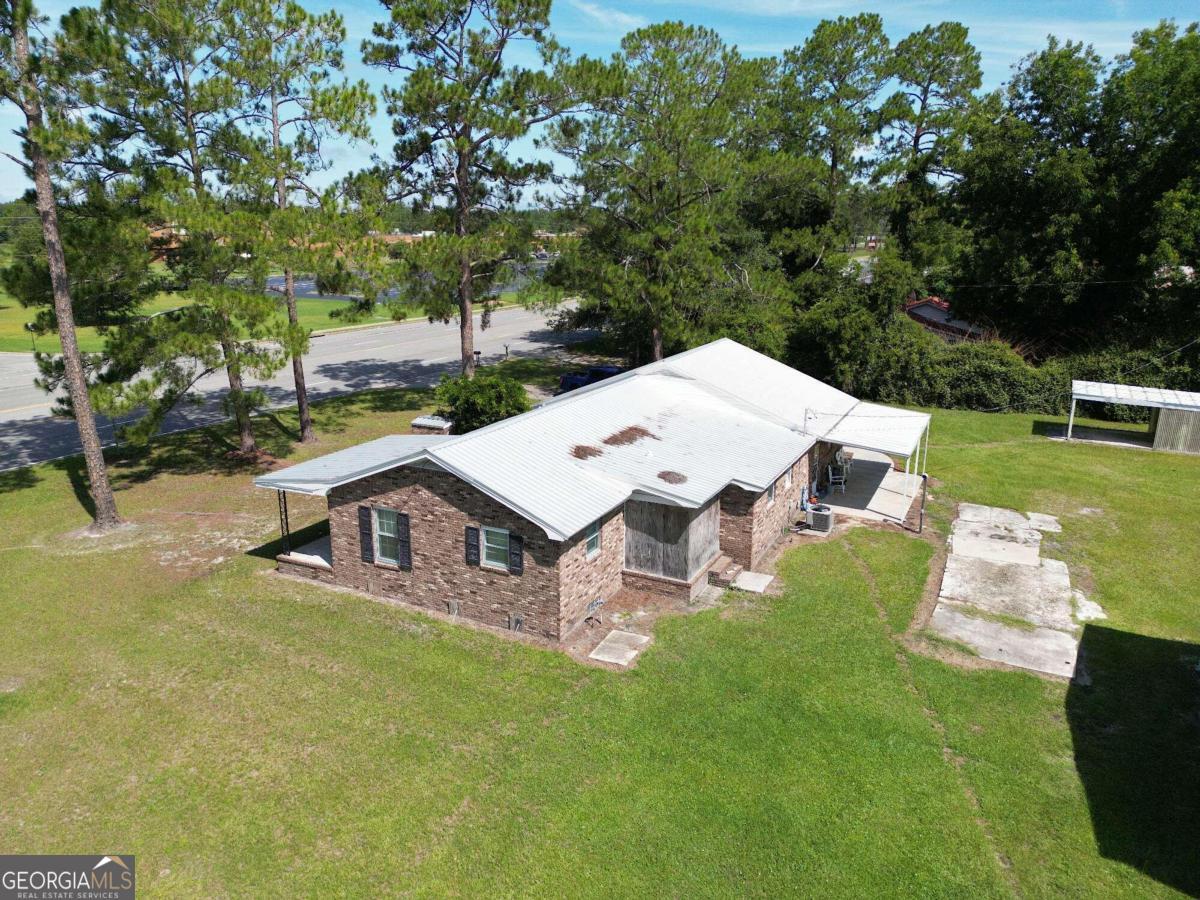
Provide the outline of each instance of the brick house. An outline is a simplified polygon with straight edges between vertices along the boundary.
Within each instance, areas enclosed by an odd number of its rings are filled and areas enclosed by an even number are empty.
[[[692,597],[719,567],[760,565],[801,511],[839,446],[877,446],[885,435],[923,433],[929,417],[861,403],[848,395],[730,340],[721,340],[544,402],[530,412],[464,435],[422,434],[389,436],[255,478],[258,486],[278,491],[283,532],[287,538],[286,494],[325,495],[329,511],[329,537],[278,556],[279,571],[551,639],[562,639],[623,586],[684,599]]]

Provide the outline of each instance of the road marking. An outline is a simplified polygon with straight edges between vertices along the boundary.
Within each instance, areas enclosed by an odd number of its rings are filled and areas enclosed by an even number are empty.
[[[35,404],[5,409],[0,409],[0,414],[4,414],[42,408],[50,408],[54,405],[51,403],[38,403],[40,404]]]

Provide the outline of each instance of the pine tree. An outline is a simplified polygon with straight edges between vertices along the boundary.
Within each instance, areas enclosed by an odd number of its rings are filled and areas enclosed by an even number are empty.
[[[0,0],[0,97],[17,105],[26,123],[20,132],[25,159],[11,158],[24,168],[34,183],[37,213],[41,226],[53,296],[56,325],[63,350],[64,375],[80,437],[88,473],[90,495],[94,504],[92,530],[104,532],[121,524],[108,475],[76,335],[66,258],[58,221],[58,208],[51,167],[69,144],[69,132],[79,127],[64,116],[70,105],[62,101],[59,49],[45,41],[31,37],[31,26],[38,28],[41,22],[29,0]]]
[[[335,80],[335,73],[342,71],[343,19],[335,12],[314,15],[292,0],[229,0],[227,29],[236,36],[238,52],[229,56],[225,68],[246,96],[240,122],[256,132],[247,138],[239,181],[252,181],[257,176],[271,187],[276,211],[256,251],[282,266],[284,281],[282,292],[291,332],[288,337],[302,442],[315,440],[301,356],[309,337],[299,324],[295,292],[296,267],[311,256],[310,235],[320,228],[320,214],[340,215],[335,203],[312,184],[311,175],[329,166],[322,149],[328,138],[348,137],[361,140],[369,137],[368,121],[375,108],[374,97],[364,81]],[[294,209],[297,194],[307,202],[305,209]]]
[[[374,26],[375,40],[364,44],[365,61],[388,72],[407,75],[401,88],[385,88],[384,96],[396,136],[393,175],[399,185],[393,196],[414,196],[423,208],[446,211],[448,233],[412,246],[403,289],[422,302],[430,316],[447,320],[456,312],[460,323],[462,373],[471,377],[475,369],[473,319],[476,300],[483,295],[485,319],[491,308],[485,291],[522,248],[502,214],[514,208],[522,189],[550,175],[548,164],[509,158],[510,144],[560,114],[570,105],[568,82],[551,71],[564,65],[566,55],[548,31],[550,0],[383,0],[391,18]],[[541,69],[512,65],[511,58],[519,43],[537,55]]]

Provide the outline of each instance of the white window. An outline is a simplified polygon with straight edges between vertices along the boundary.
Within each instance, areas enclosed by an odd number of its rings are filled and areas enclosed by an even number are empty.
[[[793,469],[789,466],[785,474],[784,479],[784,485],[785,489],[790,489],[792,485],[793,481]]]
[[[396,511],[376,507],[373,511],[375,526],[375,556],[377,561],[399,566],[399,549],[397,515]]]
[[[775,502],[776,488],[777,482],[772,484],[768,487],[767,492],[768,506],[773,504]]]
[[[481,528],[482,554],[483,565],[505,569],[509,568],[509,533],[506,529],[494,528],[485,526]]]
[[[585,545],[586,557],[590,559],[598,555],[601,548],[601,528],[600,521],[598,520],[587,527],[585,535]]]

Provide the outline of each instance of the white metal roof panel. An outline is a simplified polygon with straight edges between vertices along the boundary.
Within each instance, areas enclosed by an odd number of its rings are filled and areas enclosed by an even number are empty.
[[[333,486],[399,465],[422,454],[430,448],[449,439],[443,435],[391,435],[328,454],[273,472],[256,477],[254,481],[255,486],[299,493],[323,495]]]
[[[1074,399],[1188,411],[1200,411],[1200,393],[1134,385],[1072,380],[1072,394]]]
[[[908,457],[912,456],[928,426],[930,419],[929,414],[861,402],[829,430],[824,439],[832,443],[876,451],[888,454]]]

